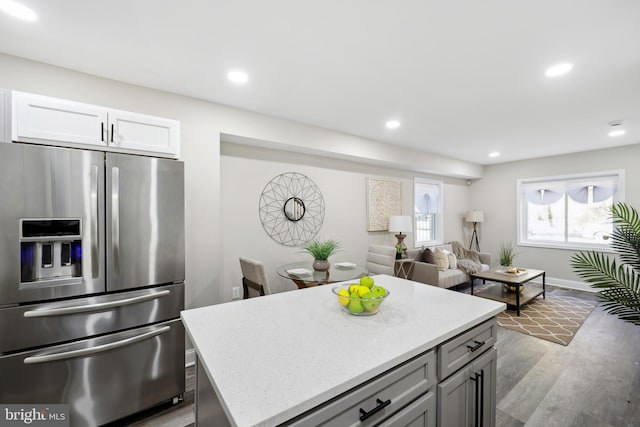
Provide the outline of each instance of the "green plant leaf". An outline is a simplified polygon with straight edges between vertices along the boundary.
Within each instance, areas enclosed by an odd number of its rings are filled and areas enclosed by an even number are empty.
[[[604,301],[602,306],[605,311],[625,321],[635,324],[640,326],[640,276],[639,272],[640,260],[640,219],[636,210],[623,204],[617,204],[612,209],[613,224],[617,226],[613,234],[612,248],[618,252],[621,264],[617,264],[616,260],[596,251],[578,252],[571,257],[571,264],[575,273],[594,289],[600,289],[599,295]]]
[[[500,242],[500,245],[497,253],[498,253],[499,264],[502,266],[509,266],[513,265],[513,262],[515,258],[516,254],[513,247],[511,242]]]
[[[631,266],[636,272],[640,273],[640,216],[637,210],[622,203],[618,203],[612,207],[612,217],[615,228],[613,233],[611,246],[619,255],[622,262]]]
[[[302,247],[303,251],[308,253],[312,255],[316,260],[325,260],[339,249],[340,245],[338,241],[331,239],[323,241],[314,240],[306,244]]]

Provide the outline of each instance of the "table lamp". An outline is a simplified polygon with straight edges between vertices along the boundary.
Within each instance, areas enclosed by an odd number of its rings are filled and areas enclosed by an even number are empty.
[[[477,230],[477,224],[484,221],[484,213],[481,211],[474,210],[470,211],[467,211],[465,215],[465,221],[468,222],[473,223],[473,231],[469,247],[470,251],[471,249],[475,238],[476,247],[476,251],[479,252],[480,250],[478,241]]]
[[[405,243],[404,244],[404,239],[407,235],[402,232],[409,232],[413,230],[412,220],[411,216],[389,216],[389,226],[388,230],[391,232],[398,232],[395,236],[397,239],[396,247],[399,245],[402,250],[402,259],[407,257],[406,253],[407,247]]]

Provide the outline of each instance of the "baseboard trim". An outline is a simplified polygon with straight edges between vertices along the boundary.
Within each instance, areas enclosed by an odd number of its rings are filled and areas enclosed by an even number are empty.
[[[191,348],[192,349],[187,349],[185,352],[185,366],[187,367],[194,366],[195,364],[195,358],[196,356],[195,349]]]
[[[546,286],[553,286],[557,287],[577,290],[594,293],[598,293],[598,290],[594,289],[584,282],[575,281],[563,279],[555,278],[547,276],[545,279]],[[535,283],[541,284],[542,282],[541,278],[537,278],[531,281]]]

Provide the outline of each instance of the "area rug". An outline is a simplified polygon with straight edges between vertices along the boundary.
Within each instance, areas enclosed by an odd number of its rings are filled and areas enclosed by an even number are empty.
[[[597,302],[582,299],[571,296],[547,294],[544,300],[541,296],[530,302],[521,309],[521,316],[517,316],[515,310],[508,310],[498,314],[498,324],[503,327],[563,345],[568,345],[571,341],[585,320],[597,305]]]
[[[519,318],[516,311],[510,308],[498,315],[498,324],[502,327],[560,344],[565,346],[569,344],[583,323],[599,302],[566,295],[555,295],[547,289],[546,300],[540,296],[523,306]],[[490,282],[474,288],[480,290],[489,286],[501,286]],[[470,293],[466,289],[462,292]]]

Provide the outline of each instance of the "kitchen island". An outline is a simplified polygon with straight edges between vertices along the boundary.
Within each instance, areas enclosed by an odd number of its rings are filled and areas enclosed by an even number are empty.
[[[318,412],[325,418],[346,409],[347,402],[354,399],[356,404],[366,397],[369,407],[355,409],[356,413],[370,412],[364,425],[385,420],[406,403],[415,400],[414,392],[435,405],[436,384],[454,371],[462,372],[468,361],[490,349],[495,355],[495,316],[506,308],[505,304],[385,275],[373,276],[376,282],[391,292],[375,316],[354,316],[342,311],[329,285],[183,311],[181,316],[197,354],[196,419],[202,425],[273,426],[281,424],[310,425],[319,424]],[[425,377],[410,381],[405,388],[412,392],[386,401],[374,396],[376,389],[392,383],[397,387],[416,375]],[[495,396],[495,382],[487,378],[487,387],[492,385]],[[477,405],[467,413],[478,412]],[[364,396],[362,390],[373,390]],[[438,363],[436,376],[436,354]]]

